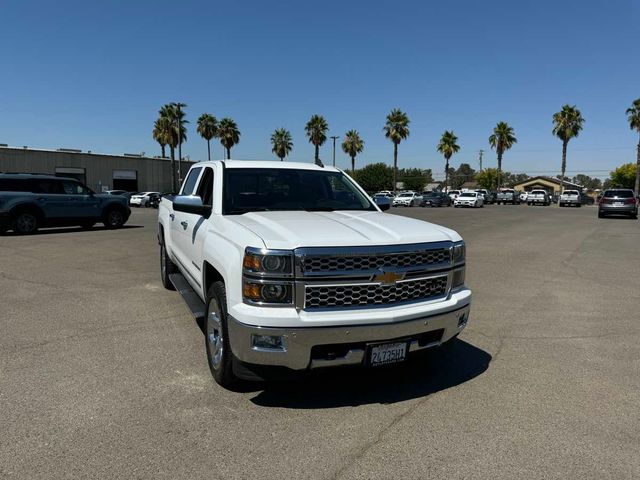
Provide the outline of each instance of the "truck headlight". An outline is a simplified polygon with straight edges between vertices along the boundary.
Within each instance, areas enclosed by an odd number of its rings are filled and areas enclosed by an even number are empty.
[[[453,257],[453,263],[457,265],[457,264],[461,264],[465,263],[466,253],[466,247],[464,242],[459,242],[454,244],[452,253]]]
[[[245,255],[243,261],[243,267],[244,273],[261,276],[282,277],[289,277],[293,275],[293,257],[290,251],[258,249],[249,247],[245,251]]]
[[[287,305],[293,305],[293,284],[290,282],[263,282],[244,278],[243,281],[243,299],[248,303],[252,304]]]

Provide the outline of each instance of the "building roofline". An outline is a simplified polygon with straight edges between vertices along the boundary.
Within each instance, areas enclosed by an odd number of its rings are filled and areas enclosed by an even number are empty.
[[[85,151],[65,148],[57,149],[43,149],[39,148],[7,146],[0,146],[0,151],[6,150],[24,152],[41,152],[53,154],[78,155],[84,155],[108,157],[123,159],[138,160],[142,159],[145,160],[170,161],[171,159],[167,157],[151,156],[143,156],[140,154],[127,154],[127,153],[119,155],[107,153],[102,153],[89,150]],[[182,162],[193,163],[198,163],[199,160],[183,159]]]

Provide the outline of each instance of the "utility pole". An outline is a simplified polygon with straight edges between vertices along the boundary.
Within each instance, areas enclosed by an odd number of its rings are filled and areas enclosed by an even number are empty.
[[[336,164],[335,160],[336,146],[336,139],[340,138],[338,137],[340,136],[332,136],[330,137],[333,141],[333,164],[334,168]]]
[[[480,149],[479,154],[479,162],[480,172],[482,172],[483,168],[482,163],[484,150]]]

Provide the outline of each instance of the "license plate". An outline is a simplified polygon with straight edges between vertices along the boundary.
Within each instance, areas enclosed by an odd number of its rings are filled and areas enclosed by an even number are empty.
[[[621,206],[624,204],[621,202],[614,202],[614,205],[617,206]]]
[[[396,342],[398,343],[380,344],[373,345],[369,347],[368,364],[372,367],[393,364],[402,362],[406,360],[408,351],[409,342]]]

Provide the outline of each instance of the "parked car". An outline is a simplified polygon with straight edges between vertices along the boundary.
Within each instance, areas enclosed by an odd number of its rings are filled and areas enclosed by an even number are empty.
[[[340,170],[330,166],[322,168],[311,163],[240,161],[194,163],[178,196],[162,198],[158,218],[161,281],[166,288],[180,292],[195,317],[203,323],[206,355],[213,379],[224,387],[233,387],[238,378],[258,381],[286,371],[300,372],[347,365],[374,368],[407,361],[412,352],[451,343],[468,323],[472,292],[464,285],[465,251],[464,241],[455,231],[415,219],[381,212],[364,191]],[[452,368],[445,362],[438,368]]]
[[[540,189],[536,189],[538,190],[533,190],[528,194],[526,202],[527,202],[527,205],[538,205],[549,206],[551,203],[551,201],[547,191]]]
[[[142,192],[131,196],[129,203],[133,206],[140,207],[146,207],[151,195],[159,195],[159,192]]]
[[[394,196],[393,192],[387,190],[384,190],[380,191],[373,195],[382,195],[391,198],[395,197]]]
[[[427,207],[425,206],[434,207],[451,206],[452,202],[451,198],[445,193],[441,192],[430,192],[423,195],[420,204],[421,207]]]
[[[638,218],[638,201],[633,190],[627,189],[608,189],[603,192],[602,197],[598,205],[598,217],[601,218],[611,214],[622,214],[627,215],[633,218]]]
[[[151,208],[158,208],[162,197],[162,194],[153,192],[149,196],[149,198],[145,206]]]
[[[515,190],[511,189],[507,189],[497,193],[496,200],[496,204],[505,204],[509,203],[513,205],[520,204],[520,193]]]
[[[476,189],[475,191],[481,194],[483,198],[484,204],[491,204],[495,202],[495,197],[492,192],[486,189]]]
[[[459,190],[449,190],[447,193],[451,199],[451,200],[455,200],[456,197],[462,192]]]
[[[377,194],[372,197],[372,198],[376,204],[380,209],[384,211],[389,209],[391,207],[392,197],[390,197],[386,195],[381,194]]]
[[[463,207],[475,207],[480,208],[484,206],[484,200],[482,195],[474,191],[466,191],[460,193],[454,201],[454,208]]]
[[[577,190],[564,190],[560,196],[558,202],[560,207],[569,206],[574,206],[581,207],[582,205],[581,193]]]
[[[0,174],[0,234],[10,230],[20,234],[31,234],[43,227],[70,226],[81,226],[88,229],[100,221],[108,228],[120,228],[125,224],[131,213],[125,198],[117,195],[97,194],[75,179],[36,174]]]
[[[528,192],[524,191],[526,192],[521,192],[519,197],[521,202],[526,202],[528,198],[529,192]]]
[[[594,197],[591,196],[584,193],[582,193],[580,194],[581,200],[581,204],[584,205],[594,205],[595,201]]]
[[[394,206],[408,206],[412,207],[419,204],[421,201],[421,196],[414,192],[405,192],[401,193],[394,198],[392,204]]]

